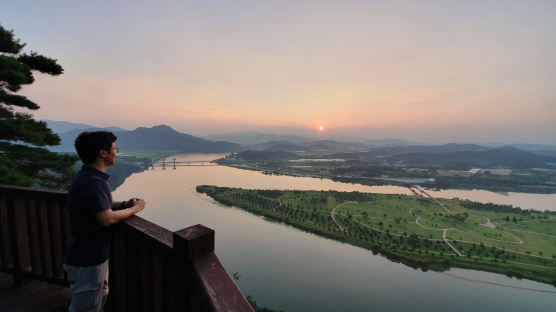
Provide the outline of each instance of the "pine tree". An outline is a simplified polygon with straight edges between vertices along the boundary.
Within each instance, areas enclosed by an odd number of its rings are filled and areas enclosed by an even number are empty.
[[[49,151],[42,146],[51,146],[60,144],[60,138],[48,128],[45,122],[34,120],[32,114],[27,111],[39,109],[39,105],[22,95],[15,93],[20,90],[22,85],[30,84],[34,82],[33,72],[36,71],[54,76],[62,74],[64,69],[53,59],[40,55],[35,52],[22,53],[25,44],[14,38],[14,31],[9,31],[0,26],[0,184],[31,186],[35,185],[52,188],[61,188],[74,174],[72,167],[77,160],[76,156],[62,155]]]

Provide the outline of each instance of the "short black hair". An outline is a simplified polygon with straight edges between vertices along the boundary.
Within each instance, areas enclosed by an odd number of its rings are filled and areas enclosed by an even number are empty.
[[[84,132],[79,135],[76,139],[74,144],[77,152],[80,158],[84,164],[89,165],[93,163],[97,158],[101,150],[111,151],[112,142],[116,142],[117,138],[112,132],[104,131],[96,131],[94,132]]]

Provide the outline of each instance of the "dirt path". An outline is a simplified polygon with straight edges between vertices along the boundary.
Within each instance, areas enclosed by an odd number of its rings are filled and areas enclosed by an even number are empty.
[[[524,244],[524,242],[518,237],[511,233],[499,230],[497,230],[501,232],[509,235],[516,239],[516,241],[515,242],[503,240],[496,239],[490,238],[476,234],[459,229],[455,228],[452,229],[459,231],[460,231],[469,235],[474,236],[485,239],[493,241],[496,241],[506,243],[520,244]]]
[[[427,227],[419,223],[420,216],[416,218],[414,223],[424,229],[431,230],[442,231],[442,241],[448,245],[458,256],[465,256],[459,250],[452,245],[447,237],[448,230],[457,230],[467,234],[488,240],[509,243],[524,244],[524,242],[518,237],[511,233],[497,229],[499,231],[509,235],[516,239],[514,242],[489,238],[462,230],[455,228],[433,228]],[[335,220],[334,215],[340,215],[346,217],[345,215],[336,212],[337,209],[342,206],[349,203],[356,203],[358,202],[348,201],[350,202],[345,202],[338,205],[331,211],[331,217],[338,227],[343,231],[346,230]],[[354,219],[352,221],[370,229],[380,232],[387,232],[383,230],[378,229]],[[497,227],[488,217],[484,216],[487,220],[485,224],[479,224],[493,229]],[[551,258],[507,250],[505,251],[521,254],[538,258],[542,258],[552,260]],[[435,200],[436,203],[445,209],[449,213],[454,213],[449,210],[439,202]],[[552,268],[543,266],[531,264],[515,262],[521,264],[541,267],[546,268]],[[469,241],[453,239],[454,242],[477,243]],[[505,249],[495,246],[484,244],[486,246],[498,249],[505,250]],[[411,207],[408,212],[411,215],[415,217],[415,215]],[[513,230],[527,232],[527,231],[512,229],[505,229],[508,230]],[[550,234],[535,233],[535,234],[548,235]],[[402,235],[390,234],[394,236],[400,236]],[[370,217],[372,218],[381,219],[377,217]],[[512,260],[507,262],[513,262]]]
[[[543,235],[547,236],[556,237],[556,235],[552,234],[541,233],[530,231],[520,230],[518,229],[504,228],[507,231],[517,231],[522,232],[529,233],[537,235]]]
[[[497,241],[506,243],[510,243],[525,244],[520,238],[513,234],[499,229],[497,230],[512,237],[517,240],[515,242],[509,241],[490,238],[455,228],[449,228],[441,229],[429,228],[422,225],[418,222],[421,217],[418,217],[415,222],[416,224],[425,229],[432,230],[443,230],[443,241],[447,242],[444,238],[446,234],[447,230],[451,229],[452,230],[457,230],[470,235],[489,240],[493,241]],[[480,224],[480,225],[495,229],[495,226],[488,217],[484,216],[488,221],[484,224]],[[413,216],[412,208],[410,208],[409,213]],[[442,203],[436,202],[440,205],[445,209],[448,209],[440,204]],[[448,243],[447,244],[453,248],[453,246]],[[453,241],[458,241],[457,239]]]
[[[337,208],[338,208],[349,203],[356,203],[358,202],[350,201],[346,201],[348,202],[344,202],[338,205],[330,212],[332,220],[336,223],[335,224],[342,230],[340,231],[344,231],[344,228],[340,225],[339,224],[334,217],[335,212]]]
[[[423,225],[419,223],[419,221],[421,218],[422,217],[417,217],[417,219],[415,221],[416,224],[422,228],[429,230],[444,230],[440,228],[430,228]]]
[[[422,228],[429,230],[441,230],[442,232],[442,239],[444,243],[445,243],[460,256],[463,256],[463,254],[454,247],[448,240],[446,236],[449,229],[454,229],[452,228],[444,228],[440,229],[436,228],[429,228],[424,226],[419,223],[419,221],[421,218],[422,217],[417,217],[415,221],[416,224]],[[409,212],[410,212],[411,215],[413,215],[412,211],[412,207]]]
[[[436,203],[446,210],[447,212],[452,213],[451,211],[436,199],[437,198],[432,197],[426,193],[429,197],[433,199]]]
[[[479,225],[483,226],[493,229],[497,228],[495,227],[497,226],[493,223],[491,221],[488,217],[484,216],[483,217],[487,220],[484,224],[479,224]]]
[[[422,193],[426,195],[430,198],[436,203],[448,212],[451,213],[451,211],[441,203],[434,197],[433,197],[424,190],[420,190]]]
[[[442,229],[443,233],[443,241],[455,251],[459,256],[463,256],[464,255],[460,253],[454,246],[450,244],[446,236],[447,232],[448,229]]]
[[[281,198],[285,196],[286,195],[283,195],[277,198],[279,205],[279,207],[282,207],[283,205],[281,201]]]

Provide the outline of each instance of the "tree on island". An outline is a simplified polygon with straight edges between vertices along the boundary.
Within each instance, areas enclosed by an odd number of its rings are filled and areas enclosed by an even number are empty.
[[[60,145],[60,138],[48,128],[45,122],[34,120],[32,114],[26,111],[39,109],[39,105],[22,95],[15,93],[20,90],[22,85],[34,83],[33,70],[55,76],[59,75],[64,71],[56,60],[40,55],[35,52],[25,53],[21,52],[25,44],[14,38],[13,31],[9,31],[0,26],[0,184],[27,186],[37,185],[50,188],[61,188],[74,174],[73,165],[77,160],[76,156],[62,155],[49,151],[42,146]]]

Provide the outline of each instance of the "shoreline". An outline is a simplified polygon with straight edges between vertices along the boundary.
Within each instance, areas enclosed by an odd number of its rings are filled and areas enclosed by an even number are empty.
[[[313,178],[320,179],[326,179],[335,182],[347,184],[353,184],[368,187],[379,187],[384,186],[397,187],[407,189],[407,186],[393,183],[386,183],[364,184],[357,181],[347,181],[340,179],[334,179],[333,177],[307,174],[299,173],[300,172],[292,173],[287,171],[278,173],[270,172],[270,175]],[[485,189],[477,189],[479,188],[467,189],[450,188],[444,189],[435,189],[423,188],[426,190],[434,192],[449,192],[453,191],[458,192],[489,192],[496,197],[501,196],[508,197],[509,193],[519,196],[556,196],[556,193],[539,193],[517,192],[512,191],[508,192],[504,191],[496,191]],[[522,208],[519,204],[508,203],[504,201],[489,200],[485,200],[474,198],[471,196],[446,195],[434,194],[436,197],[448,199],[458,198],[462,199],[466,199],[483,203],[494,203],[504,205],[511,205],[517,208],[542,212],[547,210],[550,211],[556,211],[556,209],[540,208]],[[268,170],[246,166],[218,162],[216,159],[215,162],[222,166],[244,170],[259,172],[263,174],[269,174]],[[400,194],[399,192],[388,192],[391,194]],[[372,194],[377,192],[369,190]],[[410,194],[406,192],[403,192],[401,194]],[[550,206],[550,208],[556,208],[551,206]]]

